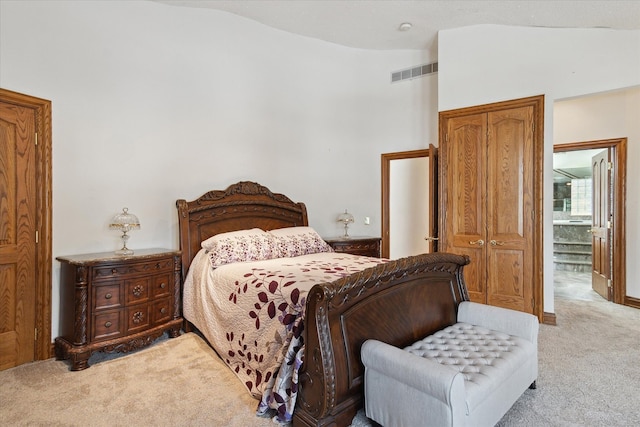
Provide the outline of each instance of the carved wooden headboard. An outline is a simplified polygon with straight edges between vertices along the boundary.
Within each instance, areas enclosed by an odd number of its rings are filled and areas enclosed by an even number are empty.
[[[308,220],[306,206],[302,203],[292,201],[282,194],[272,192],[266,187],[254,182],[242,181],[230,186],[225,190],[216,190],[210,191],[193,201],[177,200],[176,205],[178,210],[180,245],[182,252],[182,273],[184,278],[187,272],[192,260],[200,249],[202,241],[214,235],[225,232],[254,228],[259,228],[266,230],[295,226],[308,226]]]

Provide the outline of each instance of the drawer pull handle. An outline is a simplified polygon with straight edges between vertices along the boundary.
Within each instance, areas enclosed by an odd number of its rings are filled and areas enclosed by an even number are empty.
[[[112,275],[113,274],[116,274],[117,272],[117,268],[116,270],[115,268],[111,270]]]
[[[112,298],[112,294],[111,293],[107,293],[105,296],[105,299],[110,299]]]
[[[161,268],[161,264],[159,263],[157,263],[156,266],[157,269],[160,269]]]
[[[160,285],[160,288],[165,289],[166,287],[166,283],[162,282]]]
[[[106,321],[104,325],[107,329],[108,328],[112,326],[112,322],[108,321],[107,322]]]
[[[137,297],[140,297],[142,294],[144,290],[144,286],[140,285],[136,285],[132,290],[133,295]]]
[[[161,314],[165,314],[167,311],[166,307],[162,307],[164,308],[161,308],[160,312]]]

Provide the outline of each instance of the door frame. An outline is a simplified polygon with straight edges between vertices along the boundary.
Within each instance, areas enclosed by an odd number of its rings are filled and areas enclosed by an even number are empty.
[[[627,174],[627,137],[602,140],[556,144],[552,147],[554,152],[577,151],[595,149],[611,149],[613,168],[613,224],[612,239],[613,257],[611,261],[612,269],[612,282],[613,298],[611,302],[640,308],[640,301],[626,296],[626,213],[625,202]]]
[[[37,135],[36,142],[36,225],[37,235],[33,237],[36,241],[35,302],[35,337],[34,360],[42,360],[50,358],[52,353],[51,331],[52,260],[52,137],[51,114],[51,101],[23,94],[0,88],[0,101],[35,110],[35,123]]]
[[[407,151],[390,153],[385,153],[381,155],[381,187],[382,191],[381,200],[381,256],[384,258],[389,258],[390,248],[390,177],[391,161],[427,157],[430,162],[430,168],[429,172],[430,178],[428,199],[429,197],[430,231],[430,237],[437,237],[437,229],[438,225],[437,214],[437,149],[434,145],[430,144],[429,149],[424,149]],[[429,244],[430,252],[434,252],[436,248],[435,240],[430,240]]]

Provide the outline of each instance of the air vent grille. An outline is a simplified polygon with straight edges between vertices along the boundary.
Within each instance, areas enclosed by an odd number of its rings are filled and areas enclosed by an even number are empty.
[[[396,83],[401,81],[414,79],[426,75],[436,73],[438,70],[438,63],[436,62],[434,63],[421,65],[397,71],[391,73],[391,83]]]

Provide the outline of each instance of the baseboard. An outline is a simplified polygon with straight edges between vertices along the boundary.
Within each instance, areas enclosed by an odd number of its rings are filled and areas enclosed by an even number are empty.
[[[554,313],[543,312],[543,324],[553,325],[553,326],[557,325],[556,320],[556,314]]]
[[[640,308],[640,298],[625,296],[624,301],[624,305],[636,308]]]

